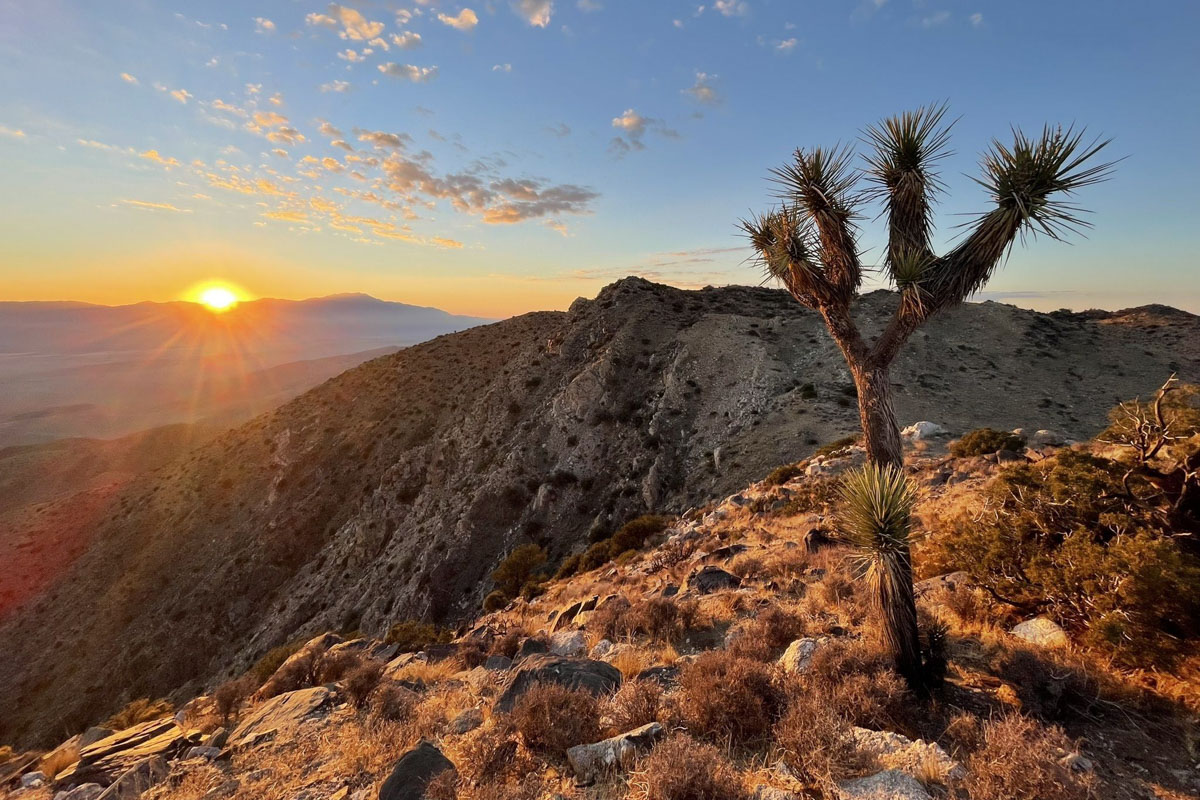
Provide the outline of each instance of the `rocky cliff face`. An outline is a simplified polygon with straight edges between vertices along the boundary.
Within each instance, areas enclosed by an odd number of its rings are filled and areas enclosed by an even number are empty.
[[[33,741],[88,724],[132,697],[193,692],[243,668],[275,644],[328,629],[358,629],[377,634],[399,619],[419,617],[448,622],[469,617],[490,588],[489,573],[513,546],[534,540],[557,560],[646,511],[678,511],[726,493],[858,427],[849,376],[817,317],[779,291],[738,287],[687,292],[628,278],[563,313],[536,313],[437,339],[362,365],[125,487],[96,526],[88,547],[48,590],[0,623],[0,741]],[[1193,379],[1200,373],[1200,318],[1189,316],[1117,325],[1083,315],[1049,315],[984,303],[945,314],[915,337],[893,373],[901,422],[933,418],[953,429],[1027,424],[1031,406],[1068,436],[1094,434],[1115,398],[1149,393],[1174,369]],[[863,299],[858,315],[871,330],[887,318],[893,297],[881,291]]]

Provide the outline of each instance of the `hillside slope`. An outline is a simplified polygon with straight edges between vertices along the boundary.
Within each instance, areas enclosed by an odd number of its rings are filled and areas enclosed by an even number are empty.
[[[459,620],[472,616],[502,555],[521,542],[537,541],[557,560],[645,510],[678,511],[726,493],[857,428],[848,375],[816,316],[779,291],[738,287],[687,292],[630,278],[563,313],[536,313],[451,335],[364,364],[200,448],[188,459],[128,485],[97,525],[88,549],[49,590],[0,624],[0,741],[51,740],[60,728],[79,728],[134,697],[193,693],[216,676],[240,671],[274,644],[327,629],[381,631],[399,619]],[[931,417],[955,430],[1026,425],[1032,415],[1070,437],[1095,433],[1115,399],[1150,392],[1173,370],[1192,380],[1200,373],[1200,318],[1189,315],[1143,323],[1128,315],[1120,325],[1070,313],[1042,314],[987,302],[946,313],[915,337],[894,370],[897,412],[903,423]],[[893,296],[879,291],[863,299],[857,314],[869,331],[887,317]]]

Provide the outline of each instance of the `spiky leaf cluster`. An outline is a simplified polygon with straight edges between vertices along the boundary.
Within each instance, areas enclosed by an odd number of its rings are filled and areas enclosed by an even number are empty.
[[[861,468],[847,473],[840,486],[841,509],[838,520],[839,535],[862,559],[866,568],[874,569],[891,560],[899,558],[907,561],[911,528],[911,516],[917,497],[915,488],[900,469],[893,465],[881,465],[868,463]]]

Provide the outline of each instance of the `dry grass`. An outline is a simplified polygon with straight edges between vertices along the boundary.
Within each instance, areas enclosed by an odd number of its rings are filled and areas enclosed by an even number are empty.
[[[756,616],[739,624],[736,629],[738,634],[729,648],[738,655],[760,661],[771,661],[777,658],[783,649],[806,632],[806,626],[800,617],[773,604],[760,611]]]
[[[619,690],[605,701],[602,708],[602,717],[609,725],[610,735],[617,735],[657,720],[661,709],[663,693],[662,687],[652,681],[632,680],[624,682]]]
[[[79,758],[79,749],[78,745],[71,747],[61,747],[47,754],[38,765],[38,769],[51,778],[76,762]]]
[[[436,684],[453,677],[462,669],[462,665],[454,658],[433,662],[414,662],[404,667],[391,677],[396,680],[421,681],[428,685]]]
[[[558,756],[563,755],[567,749],[575,745],[593,742],[600,738],[599,701],[589,691],[569,689],[557,684],[546,683],[533,686],[518,699],[511,713],[512,721],[527,746],[533,750]]]
[[[631,796],[636,800],[746,800],[748,795],[732,765],[723,753],[712,745],[697,741],[686,734],[675,733],[657,746],[642,762],[639,768],[631,777]]]
[[[103,726],[118,731],[132,727],[141,723],[163,718],[169,716],[173,713],[173,706],[166,700],[152,700],[141,698],[131,702],[118,712],[104,721]]]
[[[837,780],[868,774],[874,765],[872,757],[859,751],[850,732],[851,727],[820,694],[811,692],[798,692],[793,697],[787,712],[775,726],[774,733],[782,761],[798,776],[811,784],[827,789]]]
[[[689,730],[722,742],[745,744],[760,741],[769,733],[776,716],[782,708],[783,696],[773,679],[772,670],[764,664],[724,651],[711,651],[701,655],[682,670],[679,681],[679,691],[672,698],[675,709]]]
[[[968,775],[966,784],[972,800],[1011,800],[1015,798],[1036,798],[1040,800],[1086,800],[1093,795],[1094,777],[1073,773],[1057,761],[1072,749],[1072,744],[1059,729],[1044,727],[1024,716],[1012,715],[982,724],[982,745],[967,758]]]

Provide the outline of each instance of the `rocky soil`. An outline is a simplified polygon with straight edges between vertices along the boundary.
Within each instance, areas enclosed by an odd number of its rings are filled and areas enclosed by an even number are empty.
[[[563,313],[536,313],[441,338],[362,365],[119,489],[87,524],[84,548],[36,595],[6,614],[0,629],[0,742],[52,744],[63,730],[84,729],[138,696],[188,698],[245,669],[272,646],[327,630],[382,632],[399,619],[422,618],[452,623],[471,619],[490,588],[489,573],[513,546],[533,541],[557,561],[643,512],[682,512],[730,492],[858,427],[849,376],[817,317],[777,290],[732,287],[688,292],[627,278]],[[934,418],[957,433],[985,424],[1006,429],[1031,423],[1077,438],[1097,432],[1114,400],[1152,392],[1172,370],[1193,381],[1200,375],[1200,318],[1157,307],[1116,314],[1043,314],[985,302],[944,314],[915,336],[894,370],[897,412],[903,423]],[[886,318],[894,298],[879,291],[862,299],[857,315],[873,330]]]

